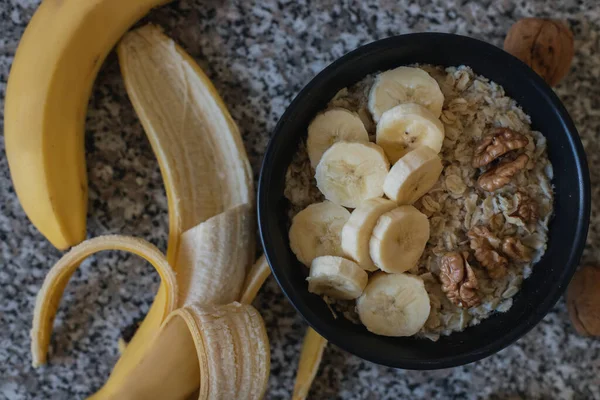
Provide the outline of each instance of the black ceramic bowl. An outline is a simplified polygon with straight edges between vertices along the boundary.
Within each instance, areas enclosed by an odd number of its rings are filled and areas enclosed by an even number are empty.
[[[344,56],[323,70],[298,94],[278,123],[265,155],[259,183],[258,208],[260,231],[265,253],[276,279],[289,300],[313,328],[333,344],[366,360],[393,367],[411,369],[434,369],[456,366],[479,360],[504,348],[533,328],[546,314],[561,296],[577,266],[584,247],[589,222],[590,200],[589,175],[585,156],[576,128],[561,102],[545,82],[523,63],[497,47],[471,38],[448,34],[423,33],[391,37],[364,46]],[[467,65],[480,74],[503,86],[508,96],[516,100],[532,120],[532,127],[547,135],[548,154],[554,168],[555,214],[550,226],[547,251],[514,299],[514,304],[508,312],[491,316],[479,325],[433,342],[425,339],[384,337],[370,333],[361,325],[356,325],[343,318],[335,319],[321,298],[308,292],[305,280],[307,268],[299,263],[290,249],[286,224],[286,200],[283,194],[286,171],[300,141],[305,138],[308,124],[339,90],[357,82],[369,74],[413,63],[426,63],[445,66]]]

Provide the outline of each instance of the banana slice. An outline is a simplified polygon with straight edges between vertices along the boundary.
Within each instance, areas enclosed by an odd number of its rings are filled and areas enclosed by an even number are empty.
[[[357,300],[357,311],[361,321],[369,331],[379,335],[396,337],[414,335],[421,329],[429,317],[430,309],[430,300],[422,280],[415,276],[407,274],[388,274],[380,272],[372,276],[362,295]]]
[[[341,248],[341,231],[344,225],[350,217],[349,211],[344,208],[329,201],[313,204],[298,213],[293,219],[289,234],[290,247],[300,262],[309,267],[315,258],[326,255],[342,256],[343,252]]]
[[[376,135],[376,143],[384,149],[386,155],[392,164],[413,149],[424,145],[429,147],[437,153],[441,150],[444,138],[444,126],[440,120],[426,108],[418,104],[412,103],[400,105],[390,109],[383,114],[377,126]]]
[[[337,204],[354,209],[364,200],[383,196],[383,183],[389,170],[389,163],[382,149],[377,145],[370,143],[337,142],[325,152],[316,169],[316,176],[317,186],[327,199]]]
[[[436,80],[423,70],[419,68],[403,67],[398,68],[386,71],[378,75],[375,82],[372,87],[369,95],[368,106],[375,122],[378,122],[383,114],[390,109],[400,104],[407,103],[416,103],[428,108],[437,119],[441,114],[444,101],[444,97]]]
[[[348,221],[343,227],[341,237],[341,246],[346,256],[354,260],[362,268],[368,271],[373,271],[377,269],[370,256],[369,243],[371,235],[379,217],[383,214],[397,207],[397,204],[393,201],[381,198],[373,198],[362,202],[352,213]]]
[[[354,262],[341,257],[331,256],[316,257],[312,262],[310,270],[310,274],[307,279],[309,292],[343,300],[348,300],[355,299],[360,296],[368,282],[368,275],[361,267]]]
[[[318,115],[311,123],[308,128],[307,149],[312,168],[316,168],[322,156],[328,148],[335,143],[341,141],[369,143],[369,136],[362,121],[358,115],[343,108],[335,108]]]
[[[435,151],[426,146],[422,146],[411,151],[397,161],[391,169],[384,182],[383,190],[387,197],[402,205],[408,204],[412,204],[426,193],[436,184],[443,169],[441,160]]]
[[[410,205],[404,205],[382,215],[379,219],[373,231],[370,241],[370,255],[375,265],[383,271],[391,273],[400,273],[411,269],[416,266],[424,250],[430,235],[429,221],[426,216]]]

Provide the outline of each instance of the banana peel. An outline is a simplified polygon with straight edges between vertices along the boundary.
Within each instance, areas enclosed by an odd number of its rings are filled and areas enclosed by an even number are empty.
[[[157,158],[167,193],[169,213],[169,236],[167,260],[176,272],[180,272],[180,251],[182,237],[193,235],[195,228],[212,217],[235,207],[247,204],[253,213],[254,207],[254,193],[251,169],[238,129],[213,85],[192,58],[169,38],[156,26],[148,25],[126,34],[118,45],[117,52],[127,92]],[[167,289],[161,285],[149,312],[119,360],[111,376],[119,376],[122,364],[126,370],[137,356],[133,356],[131,363],[129,348],[134,347],[136,353],[147,347],[163,321],[162,311],[167,295]],[[254,227],[245,223],[248,241],[254,244]],[[251,262],[253,254],[248,253],[247,264],[241,267],[244,271]]]
[[[305,335],[301,352],[300,359],[295,382],[292,399],[295,400],[304,400],[308,395],[310,388],[318,370],[324,350],[327,344],[327,340],[325,339],[315,331],[309,327]]]
[[[248,272],[242,293],[240,297],[240,302],[246,304],[251,304],[260,289],[263,285],[266,279],[270,276],[271,272],[269,265],[264,255],[262,255],[255,263]]]
[[[181,237],[177,261],[178,268],[177,277],[179,288],[180,307],[193,303],[200,304],[225,304],[238,300],[245,280],[248,261],[254,254],[254,244],[252,240],[254,221],[252,210],[250,204],[244,204],[226,211],[201,223],[197,226],[183,233]]]
[[[87,106],[96,75],[108,53],[131,25],[148,13],[153,8],[167,3],[171,0],[44,0],[39,6],[28,25],[20,41],[10,72],[5,99],[4,134],[7,157],[14,187],[25,213],[36,228],[57,248],[63,250],[80,243],[86,238],[87,183],[84,142],[84,131]]]
[[[70,278],[83,260],[89,256],[100,251],[109,250],[118,250],[130,252],[143,258],[154,266],[167,290],[167,295],[161,313],[165,317],[177,307],[177,284],[175,275],[162,253],[153,245],[140,239],[115,235],[109,235],[88,240],[73,248],[60,259],[47,275],[36,300],[31,335],[32,341],[31,346],[33,365],[38,366],[46,362],[47,354],[53,322],[61,297]]]
[[[309,327],[304,337],[293,393],[292,400],[302,400],[306,399],[321,362],[324,350],[327,344],[327,340]],[[251,304],[260,289],[271,272],[269,265],[264,254],[262,255],[251,268],[246,279],[240,300],[240,303]]]
[[[221,246],[191,248],[198,236],[183,236],[181,254],[188,254],[187,259],[196,261],[201,254],[216,260],[215,266],[193,262],[183,264],[186,274],[177,277],[163,254],[153,245],[143,240],[126,236],[110,235],[87,240],[70,250],[51,268],[37,297],[31,334],[33,365],[38,366],[45,363],[55,314],[69,278],[85,258],[101,250],[126,250],[147,260],[156,268],[166,289],[168,299],[164,311],[164,323],[143,349],[127,346],[124,353],[128,355],[127,364],[119,361],[105,385],[92,399],[143,399],[147,398],[184,399],[197,392],[200,399],[232,398],[261,399],[266,389],[270,366],[269,345],[263,320],[253,307],[234,302],[218,305],[214,301],[224,301],[221,292],[230,285],[230,276],[219,272],[218,267],[228,267],[227,262],[237,256],[213,254]],[[238,225],[231,222],[236,219],[243,225],[250,207],[245,205],[221,214],[203,223],[206,232],[238,232]],[[189,295],[206,281],[211,282],[213,286],[204,296]],[[195,279],[188,290],[177,283],[190,278]],[[251,279],[254,283],[248,292],[256,293],[260,279]],[[246,262],[248,249],[239,251],[239,258]],[[243,287],[245,272],[238,281],[238,287]],[[247,300],[251,302],[254,296],[247,295]]]
[[[269,343],[264,322],[258,312],[251,306],[234,302],[229,304],[217,306],[192,304],[175,311],[168,316],[154,341],[140,362],[130,373],[127,380],[115,393],[111,398],[120,399],[183,399],[196,398],[200,400],[213,399],[240,399],[257,400],[262,398],[266,390],[270,367]]]

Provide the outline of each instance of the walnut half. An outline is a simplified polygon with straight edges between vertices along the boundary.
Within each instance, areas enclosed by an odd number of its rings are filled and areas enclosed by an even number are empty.
[[[511,151],[526,147],[529,142],[528,138],[525,136],[508,128],[499,127],[495,129],[491,134],[485,137],[475,149],[472,164],[474,168],[479,168],[487,165],[501,156]]]
[[[458,306],[467,308],[479,305],[481,301],[477,291],[478,289],[478,282],[474,273],[467,261],[467,253],[450,252],[444,255],[441,260],[440,277],[442,284],[442,290],[450,301]]]
[[[467,234],[467,235],[470,240],[470,246],[475,252],[475,257],[480,264],[487,270],[489,276],[493,279],[502,278],[507,274],[508,260],[497,252],[491,244],[495,242],[499,243],[499,239],[492,234],[487,227],[479,225],[472,228]]]
[[[525,154],[521,154],[513,160],[507,159],[502,160],[495,166],[488,170],[478,178],[478,184],[484,191],[492,192],[503,187],[509,183],[513,176],[517,174],[521,170],[525,168],[529,160],[529,156]]]

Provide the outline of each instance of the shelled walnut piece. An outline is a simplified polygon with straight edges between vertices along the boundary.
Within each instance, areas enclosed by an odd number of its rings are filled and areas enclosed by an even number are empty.
[[[442,290],[451,302],[461,307],[469,308],[479,305],[481,301],[477,291],[478,289],[478,282],[474,273],[467,261],[468,253],[451,252],[443,256],[441,261],[440,278],[442,282]]]
[[[509,216],[521,219],[525,223],[536,222],[539,216],[537,209],[537,205],[536,202],[523,192],[520,191],[516,193],[516,198],[518,206],[516,211]]]
[[[527,247],[518,239],[514,237],[505,237],[502,243],[502,252],[508,256],[512,259],[519,262],[527,262],[531,261],[532,257],[531,249]]]
[[[560,21],[536,18],[528,18],[517,21],[509,30],[504,43],[504,50],[510,53],[528,65],[550,85],[554,87],[566,75],[570,67],[574,54],[574,44],[573,35],[569,28]]]
[[[600,268],[588,265],[580,268],[575,274],[568,288],[566,299],[570,318],[577,332],[585,336],[600,336]]]
[[[521,169],[525,168],[529,160],[529,156],[525,154],[521,154],[513,160],[509,159],[504,159],[495,166],[488,170],[479,177],[477,182],[480,188],[488,192],[492,192],[503,187],[509,183],[513,176],[517,174]]]
[[[492,279],[496,279],[504,277],[507,272],[508,260],[496,251],[493,244],[499,245],[500,241],[496,236],[491,233],[487,227],[479,225],[472,228],[467,234],[467,235],[470,240],[470,246],[475,252],[475,257],[480,264],[485,268]]]
[[[495,129],[492,133],[485,137],[475,149],[472,164],[474,168],[479,168],[487,165],[501,156],[511,151],[526,147],[529,142],[528,138],[525,136],[508,128],[499,127]]]

